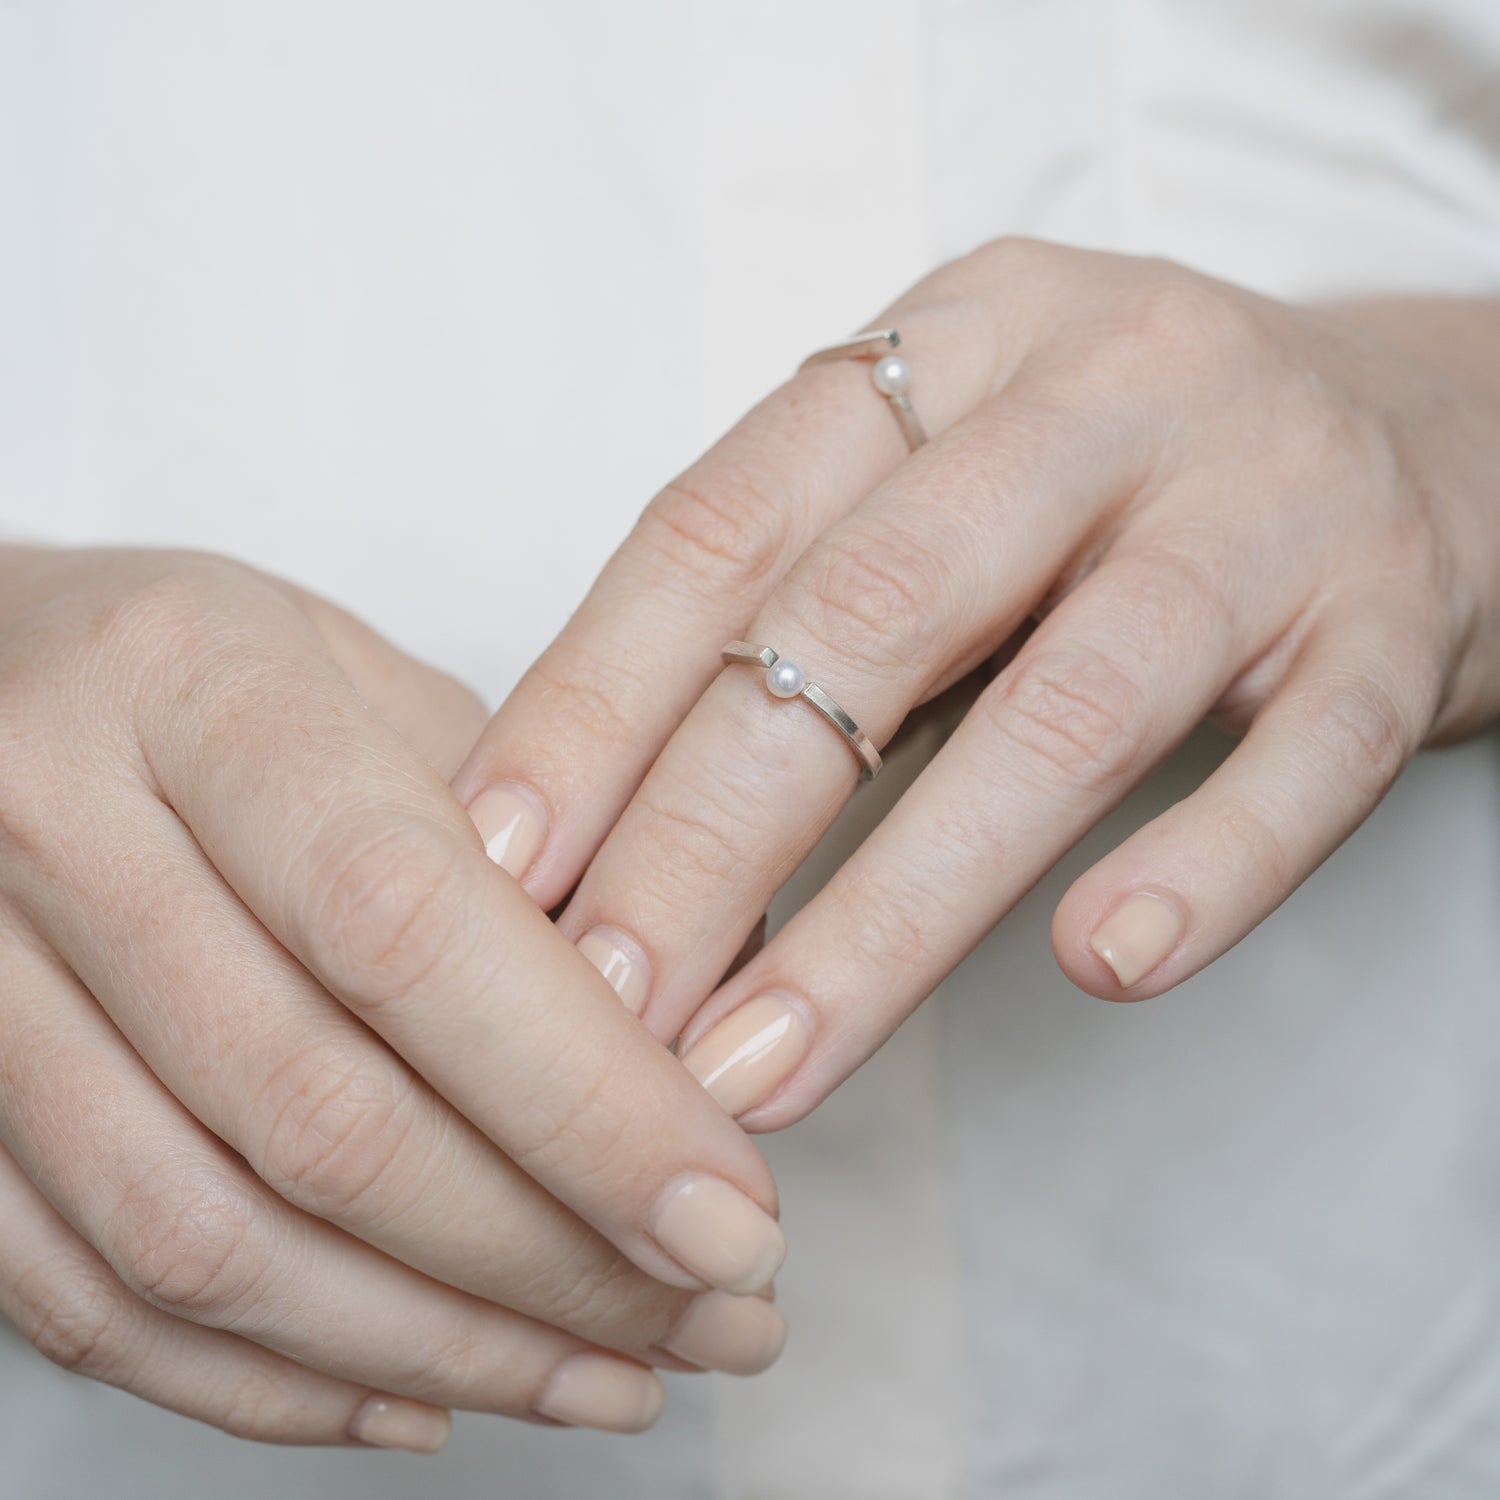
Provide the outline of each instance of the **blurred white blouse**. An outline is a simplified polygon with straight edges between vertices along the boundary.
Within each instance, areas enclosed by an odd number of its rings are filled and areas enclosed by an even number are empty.
[[[304,581],[498,699],[548,640],[649,495],[815,346],[859,327],[939,260],[1007,231],[1175,258],[1285,298],[1380,290],[1500,293],[1500,7],[1491,0],[995,0],[789,0],[534,4],[375,0],[7,0],[0,16],[0,532],[58,539],[155,541],[224,550]],[[1500,1485],[1500,738],[1423,757],[1352,842],[1233,954],[1172,996],[1115,1008],[1074,992],[1051,960],[1046,922],[1066,883],[1112,842],[1201,779],[1228,742],[1205,732],[1045,880],[875,1062],[808,1123],[770,1142],[793,1252],[778,1287],[793,1330],[783,1363],[756,1381],[673,1376],[667,1417],[641,1440],[552,1432],[470,1415],[438,1459],[254,1448],[51,1368],[15,1336],[0,1335],[0,1494],[19,1500],[177,1496],[704,1497],[725,1500],[1474,1500]],[[922,746],[859,798],[777,907],[788,911],[902,788]]]

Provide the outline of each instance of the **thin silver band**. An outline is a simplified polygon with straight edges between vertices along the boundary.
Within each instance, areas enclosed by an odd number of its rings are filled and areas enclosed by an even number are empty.
[[[839,731],[861,763],[861,781],[871,781],[878,774],[882,763],[880,754],[870,739],[832,697],[805,676],[796,664],[787,662],[771,647],[737,640],[727,644],[720,655],[724,665],[743,664],[760,666],[766,669],[768,686],[776,696],[786,698],[800,696],[808,702]],[[788,692],[777,686],[770,674],[779,662],[782,667],[786,685],[796,684],[793,691]]]
[[[872,379],[879,393],[885,397],[896,417],[910,449],[914,451],[927,441],[927,434],[910,401],[908,393],[910,373],[906,361],[893,352],[901,343],[899,332],[893,328],[861,333],[818,350],[802,361],[799,370],[811,365],[849,358],[873,358]]]

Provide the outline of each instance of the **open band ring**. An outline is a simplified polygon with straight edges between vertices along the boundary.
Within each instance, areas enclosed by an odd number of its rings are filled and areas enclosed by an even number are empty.
[[[910,373],[906,360],[893,352],[901,343],[898,331],[892,328],[861,333],[816,351],[803,360],[799,368],[846,358],[873,358],[872,381],[877,391],[886,398],[899,424],[910,449],[914,451],[927,441],[927,434],[909,399]]]
[[[723,665],[742,664],[764,667],[767,689],[778,698],[802,697],[836,728],[861,762],[861,781],[872,781],[881,768],[881,756],[871,740],[829,694],[808,679],[799,665],[782,657],[771,647],[736,640],[728,643],[721,652]]]

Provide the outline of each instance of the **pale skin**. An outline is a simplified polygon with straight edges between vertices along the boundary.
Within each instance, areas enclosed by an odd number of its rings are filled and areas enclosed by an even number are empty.
[[[192,1416],[272,1441],[440,1444],[449,1406],[638,1428],[660,1407],[650,1363],[759,1368],[780,1348],[779,1317],[754,1293],[774,1271],[774,1188],[745,1135],[799,1120],[861,1064],[1049,866],[1205,715],[1247,732],[1210,781],[1086,872],[1060,904],[1052,930],[1059,964],[1083,990],[1117,1001],[1160,995],[1236,943],[1358,825],[1419,746],[1480,731],[1500,713],[1500,304],[1431,298],[1298,310],[1171,265],[1004,239],[936,271],[870,324],[900,328],[930,444],[913,457],[862,364],[815,366],[774,393],[648,507],[581,607],[443,784],[481,727],[473,698],[322,602],[231,563],[174,554],[0,551],[0,1077],[0,1305],[54,1358]],[[909,711],[992,658],[1036,612],[1043,617],[872,837],[765,948],[721,984],[775,892],[856,788],[854,758],[804,702],[773,699],[751,668],[719,669],[724,641],[764,641],[808,669],[884,745]],[[737,1195],[747,1251],[713,1285],[663,1248],[662,1195],[705,1177]]]
[[[783,1325],[763,1291],[781,1258],[774,1189],[760,1154],[669,1055],[620,1008],[609,986],[486,852],[444,780],[484,722],[474,696],[325,603],[231,562],[185,554],[4,548],[0,565],[0,1308],[58,1362],[239,1434],[284,1442],[440,1447],[451,1406],[628,1431],[651,1425],[663,1401],[654,1366],[755,1371],[777,1355]],[[691,1231],[704,1201],[739,1234],[732,1257]]]
[[[938,270],[866,325],[900,329],[914,403],[934,439],[912,456],[863,363],[816,364],[776,391],[653,501],[569,624],[499,712],[457,779],[461,792],[503,777],[534,788],[549,820],[523,881],[544,906],[561,899],[587,864],[559,926],[604,953],[632,1004],[748,1130],[778,1130],[805,1116],[870,1055],[1053,863],[1206,716],[1245,736],[1211,779],[1085,872],[1056,909],[1055,958],[1075,985],[1106,1000],[1146,1000],[1192,976],[1251,931],[1366,817],[1417,748],[1483,731],[1500,710],[1500,301],[1413,297],[1304,309],[1267,300],[1172,264],[1004,238]],[[910,711],[987,661],[1042,616],[892,811],[817,896],[721,988],[717,973],[856,787],[855,757],[805,702],[776,699],[753,669],[718,664],[727,639],[765,643],[797,662],[883,745]]]

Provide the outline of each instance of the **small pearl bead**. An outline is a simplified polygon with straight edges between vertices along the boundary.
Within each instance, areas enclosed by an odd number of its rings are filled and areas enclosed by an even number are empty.
[[[892,355],[881,358],[873,367],[872,374],[873,382],[878,391],[887,396],[905,395],[909,389],[909,368],[905,360],[898,356]]]
[[[806,681],[804,672],[796,663],[782,659],[767,669],[767,684],[772,694],[780,698],[788,699],[798,695],[802,690]]]

